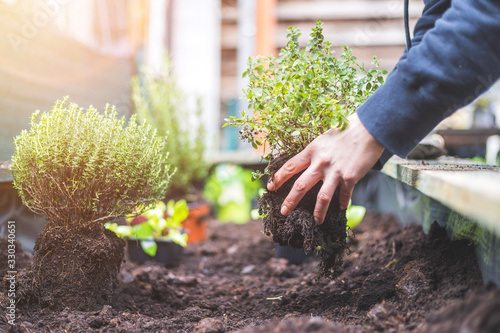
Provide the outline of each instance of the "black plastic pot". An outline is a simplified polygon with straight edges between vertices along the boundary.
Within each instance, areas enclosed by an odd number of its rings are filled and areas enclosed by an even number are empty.
[[[129,259],[134,262],[139,263],[144,263],[147,261],[155,261],[163,264],[166,266],[175,266],[179,261],[184,249],[183,247],[171,241],[161,240],[156,240],[157,246],[157,250],[156,255],[152,257],[145,253],[142,248],[139,240],[133,239],[127,239],[127,248]]]
[[[318,257],[314,251],[306,254],[303,248],[295,248],[288,246],[283,246],[276,243],[276,257],[281,258],[288,259],[289,263],[298,265],[303,263],[307,258],[313,258]]]

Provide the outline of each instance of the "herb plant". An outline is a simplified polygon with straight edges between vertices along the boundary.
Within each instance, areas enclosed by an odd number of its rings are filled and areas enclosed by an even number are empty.
[[[169,240],[183,247],[187,246],[187,233],[183,232],[182,222],[189,216],[189,209],[185,200],[180,200],[176,202],[171,200],[166,204],[162,201],[158,201],[155,207],[146,211],[138,216],[129,216],[127,219],[127,225],[119,225],[116,223],[107,223],[105,226],[122,238],[138,239],[144,252],[153,257],[157,254],[157,240]]]
[[[262,146],[263,158],[270,161],[264,172],[272,179],[277,171],[294,155],[301,151],[316,138],[331,128],[343,129],[347,126],[348,118],[384,81],[385,71],[381,70],[377,60],[374,56],[375,69],[366,69],[363,64],[359,64],[349,48],[345,46],[339,56],[335,58],[332,44],[324,40],[322,22],[318,20],[316,25],[312,30],[309,42],[305,49],[301,49],[298,41],[300,30],[292,26],[287,31],[288,42],[277,59],[272,56],[249,58],[247,70],[242,74],[249,78],[248,87],[244,91],[250,111],[241,111],[241,117],[230,117],[224,126],[231,125],[240,127],[240,139],[251,143],[254,148]],[[272,237],[274,243],[303,249],[307,252],[316,250],[322,259],[319,268],[319,276],[334,278],[341,267],[341,256],[346,248],[347,224],[346,212],[340,209],[338,201],[338,189],[334,194],[323,223],[319,226],[315,224],[313,213],[321,184],[319,183],[309,190],[292,212],[286,216],[281,214],[281,208],[295,181],[300,176],[300,172],[288,180],[278,190],[263,193],[258,201],[260,214],[263,220],[265,234]],[[358,209],[351,209],[351,225],[360,221],[364,212]],[[262,175],[255,172],[254,176],[258,177]]]
[[[339,57],[335,58],[331,43],[324,40],[322,22],[318,21],[312,30],[310,42],[304,50],[300,48],[298,39],[301,34],[299,30],[292,26],[288,29],[288,43],[277,59],[272,56],[249,58],[248,67],[243,76],[249,78],[248,88],[243,91],[252,112],[241,111],[241,118],[230,117],[225,125],[241,126],[239,138],[252,144],[254,148],[267,145],[270,151],[265,151],[263,157],[269,160],[283,153],[294,154],[302,150],[319,135],[332,127],[344,128],[347,123],[347,117],[355,111],[358,106],[384,82],[383,76],[388,72],[379,69],[379,61],[374,57],[375,69],[365,69],[363,64],[359,64],[349,48],[345,47]]]
[[[136,76],[132,80],[132,98],[137,116],[140,121],[146,121],[154,125],[160,135],[168,136],[169,140],[166,143],[165,150],[170,152],[169,163],[176,171],[172,177],[169,192],[176,192],[188,195],[193,192],[197,185],[203,181],[208,174],[210,166],[206,159],[206,129],[203,123],[199,122],[197,126],[193,126],[191,116],[198,121],[201,117],[202,109],[199,99],[195,109],[188,107],[185,94],[178,86],[175,78],[170,71],[170,63],[166,59],[162,69],[159,73],[155,73],[145,68]]]
[[[153,128],[145,123],[139,126],[134,115],[127,124],[125,118],[118,119],[115,108],[108,105],[102,115],[93,106],[85,110],[74,103],[68,104],[68,96],[61,101],[57,101],[50,112],[44,113],[37,111],[32,115],[30,131],[25,130],[15,138],[15,153],[12,159],[13,182],[25,205],[35,213],[46,215],[51,224],[65,226],[80,224],[104,223],[134,212],[139,207],[146,208],[164,196],[171,176],[167,159],[168,154],[165,150],[166,140],[158,136]]]

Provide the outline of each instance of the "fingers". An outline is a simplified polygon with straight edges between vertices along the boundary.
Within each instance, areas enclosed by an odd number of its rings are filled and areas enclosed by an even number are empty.
[[[324,181],[323,185],[320,190],[318,194],[314,211],[313,215],[316,224],[319,225],[323,223],[329,207],[332,198],[339,183],[338,178],[334,178],[330,181]]]
[[[346,188],[345,186],[341,186],[340,191],[339,202],[339,206],[340,210],[345,210],[348,208],[349,204],[352,194],[354,187]]]
[[[348,175],[343,176],[343,182],[340,189],[339,198],[339,206],[341,210],[345,210],[348,208],[349,202],[351,198],[355,184],[357,183],[356,177]]]
[[[281,214],[287,215],[295,208],[305,195],[316,183],[322,179],[321,174],[313,170],[306,170],[295,182],[287,197],[285,199],[281,207]]]
[[[337,188],[340,183],[341,183],[338,176],[330,181],[325,181],[318,194],[315,208],[314,213],[314,219],[316,224],[319,225],[323,223],[329,207],[331,201]],[[348,176],[342,178],[343,180],[342,184],[340,188],[339,199],[339,208],[342,210],[347,210],[353,191],[354,187],[356,183],[355,179]]]
[[[275,173],[272,179],[270,179],[267,185],[267,189],[270,191],[274,191],[278,189],[289,179],[296,174],[305,169],[310,165],[310,159],[307,158],[307,147],[306,149],[289,160]]]
[[[315,222],[318,226],[323,223],[333,196],[342,179],[342,185],[340,189],[339,205],[341,210],[346,210],[348,206],[356,181],[349,177],[343,178],[337,175],[338,176],[326,178],[317,196],[315,208],[313,214]],[[309,190],[322,178],[319,172],[313,173],[315,172],[307,173],[307,170],[295,183],[289,194],[285,199],[281,208],[281,214],[288,215],[298,204]]]

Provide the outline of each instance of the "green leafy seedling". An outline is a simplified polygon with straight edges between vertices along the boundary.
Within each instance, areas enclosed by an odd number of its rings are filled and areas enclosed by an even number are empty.
[[[182,222],[186,220],[189,214],[189,210],[186,200],[181,200],[177,201],[171,200],[166,205],[163,201],[158,201],[155,207],[144,212],[139,216],[146,219],[142,222],[132,225],[135,216],[129,216],[127,219],[128,225],[119,225],[116,223],[107,223],[105,226],[122,238],[126,237],[139,240],[143,251],[152,257],[156,256],[157,248],[156,240],[169,240],[183,247],[187,246],[187,233],[184,232]]]

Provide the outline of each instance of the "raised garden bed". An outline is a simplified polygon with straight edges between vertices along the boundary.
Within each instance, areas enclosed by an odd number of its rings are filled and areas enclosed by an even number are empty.
[[[350,252],[346,255],[340,276],[334,280],[321,279],[315,282],[319,261],[313,258],[300,265],[293,265],[275,257],[274,245],[262,232],[262,221],[253,221],[245,225],[220,224],[213,220],[209,222],[209,240],[189,245],[179,266],[168,269],[159,264],[148,263],[141,265],[125,262],[118,276],[118,287],[110,304],[87,312],[68,310],[42,309],[35,305],[16,308],[16,332],[247,332],[457,332],[461,330],[475,332],[497,332],[500,324],[500,291],[491,285],[483,286],[473,247],[467,240],[449,242],[444,229],[433,227],[427,236],[420,226],[399,226],[391,216],[371,212],[354,231],[357,237],[349,243]],[[3,314],[0,318],[0,332],[7,332],[10,328]],[[29,263],[29,257],[19,252],[19,268]],[[3,284],[0,294],[1,308],[7,301]],[[2,276],[6,267],[0,266]]]
[[[394,157],[387,162],[382,171],[388,179],[392,179],[392,185],[379,186],[377,198],[385,198],[386,203],[378,206],[381,211],[391,211],[401,216],[403,220],[410,220],[422,225],[424,230],[428,231],[432,223],[436,222],[447,230],[448,236],[452,239],[467,239],[473,241],[484,281],[493,282],[500,286],[500,167],[449,157],[442,157],[436,160],[429,160],[409,161]],[[393,203],[387,206],[387,197],[393,197]]]

